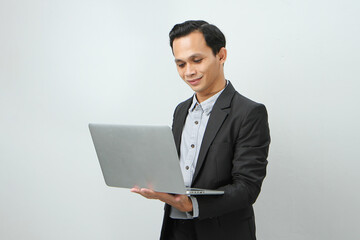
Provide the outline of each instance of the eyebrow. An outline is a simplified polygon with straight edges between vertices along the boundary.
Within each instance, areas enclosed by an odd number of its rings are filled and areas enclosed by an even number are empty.
[[[202,57],[202,54],[198,53],[196,53],[187,58],[189,59],[193,59],[198,57]],[[184,62],[184,60],[179,59],[175,59],[176,64],[178,62]]]

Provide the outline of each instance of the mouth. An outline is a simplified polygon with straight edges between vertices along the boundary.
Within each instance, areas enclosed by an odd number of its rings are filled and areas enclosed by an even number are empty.
[[[191,85],[195,85],[199,84],[200,80],[202,79],[202,75],[201,77],[195,79],[189,80],[186,81]]]

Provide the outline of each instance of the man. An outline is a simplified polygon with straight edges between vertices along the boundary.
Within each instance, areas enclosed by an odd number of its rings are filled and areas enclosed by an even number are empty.
[[[256,200],[266,173],[267,157],[270,140],[266,109],[264,105],[252,101],[237,93],[231,83],[224,78],[224,65],[227,55],[225,47],[225,37],[217,27],[204,21],[187,21],[173,27],[170,33],[170,43],[179,75],[195,92],[194,96],[178,105],[175,109],[172,128],[176,145],[180,156],[180,164],[186,186],[190,187],[223,190],[223,195],[205,195],[200,196],[174,195],[165,193],[155,192],[149,189],[141,189],[133,188],[131,191],[150,199],[158,199],[166,203],[163,225],[160,239],[165,240],[181,239],[214,240],[256,239],[254,216],[252,205]]]

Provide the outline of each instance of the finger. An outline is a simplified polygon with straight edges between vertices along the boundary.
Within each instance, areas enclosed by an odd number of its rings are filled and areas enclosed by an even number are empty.
[[[150,195],[149,192],[144,189],[141,189],[136,186],[132,188],[131,187],[130,191],[138,194],[146,198],[148,198],[152,199],[151,193]]]
[[[130,191],[136,193],[140,193],[140,189],[136,187],[134,187],[130,189]]]
[[[141,188],[140,190],[142,193],[149,194],[155,194],[155,192],[153,190],[145,188]]]
[[[157,192],[154,191],[150,189],[144,188],[140,189],[141,196],[142,195],[147,198],[152,199],[158,199],[158,197]]]
[[[153,190],[145,188],[143,188],[142,190],[141,188],[141,193],[149,198],[156,199],[158,199],[164,202],[168,203],[172,203],[174,200],[173,201],[174,196],[170,194],[161,192],[157,192]]]

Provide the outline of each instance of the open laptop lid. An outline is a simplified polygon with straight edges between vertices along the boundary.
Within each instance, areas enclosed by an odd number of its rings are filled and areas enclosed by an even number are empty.
[[[94,124],[90,123],[89,127],[96,151],[106,184],[112,187],[131,188],[135,186],[153,189],[155,191],[179,194],[222,194],[222,191],[214,191],[206,192],[207,190],[194,191],[185,189],[176,148],[170,127],[166,126],[143,126],[125,125],[103,124]]]

